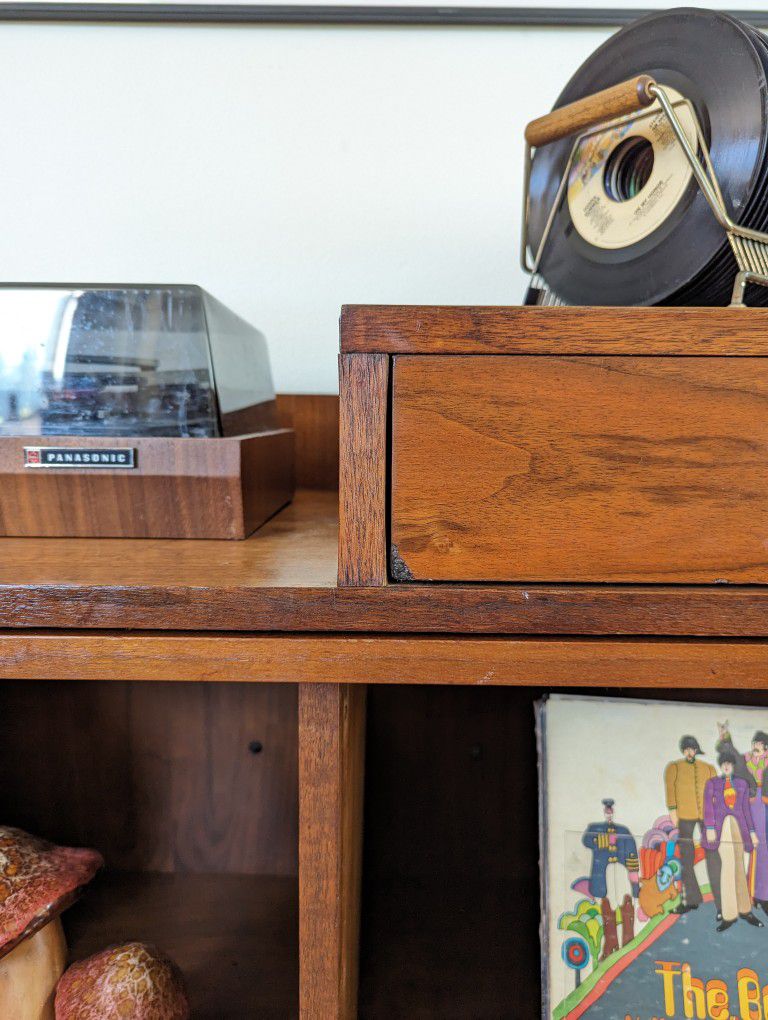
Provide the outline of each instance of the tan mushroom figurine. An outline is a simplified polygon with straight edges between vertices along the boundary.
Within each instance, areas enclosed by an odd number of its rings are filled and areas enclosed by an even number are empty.
[[[54,990],[66,964],[66,945],[59,917],[60,913],[76,900],[84,887],[104,864],[101,856],[94,850],[59,847],[12,827],[0,826],[0,1017],[16,1020],[54,1020]]]
[[[153,947],[136,941],[109,948],[71,966],[60,980],[55,997],[55,1020],[165,1020],[188,1020],[190,1011],[180,970],[170,959]]]

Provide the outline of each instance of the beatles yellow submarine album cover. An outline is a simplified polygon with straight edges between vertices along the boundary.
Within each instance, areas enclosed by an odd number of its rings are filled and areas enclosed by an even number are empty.
[[[547,1020],[768,1020],[768,708],[552,695],[537,706],[540,773],[540,811],[542,870],[542,968],[543,1014]]]

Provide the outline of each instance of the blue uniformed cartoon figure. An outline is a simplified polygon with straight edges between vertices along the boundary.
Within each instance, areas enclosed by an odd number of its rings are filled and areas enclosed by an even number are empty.
[[[600,901],[604,925],[603,959],[618,948],[618,934],[616,928],[616,913],[609,900],[609,873],[615,869],[622,869],[627,875],[633,899],[637,898],[639,891],[639,862],[636,841],[627,827],[614,822],[614,799],[603,799],[604,821],[589,823],[582,837],[582,844],[592,853],[591,874],[572,883],[572,889],[588,895],[591,899]],[[614,891],[626,886],[626,882],[616,882],[617,876],[611,876],[610,886]]]

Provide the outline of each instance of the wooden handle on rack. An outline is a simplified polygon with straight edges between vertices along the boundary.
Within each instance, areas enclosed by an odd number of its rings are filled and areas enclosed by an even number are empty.
[[[656,82],[649,75],[640,75],[553,111],[530,122],[525,129],[525,138],[529,145],[536,147],[542,146],[604,121],[640,110],[654,102],[654,97],[648,89]]]

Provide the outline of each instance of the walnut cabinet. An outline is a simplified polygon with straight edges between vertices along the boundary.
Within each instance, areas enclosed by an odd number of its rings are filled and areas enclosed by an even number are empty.
[[[538,855],[532,703],[550,689],[767,704],[768,667],[763,391],[768,315],[762,310],[390,308],[350,307],[342,312],[341,398],[282,398],[296,430],[298,492],[295,501],[245,542],[0,538],[0,763],[4,775],[3,818],[62,842],[94,844],[109,862],[103,878],[65,918],[75,956],[125,937],[152,939],[177,957],[188,979],[196,1016],[214,1018],[536,1017],[539,1013]]]

